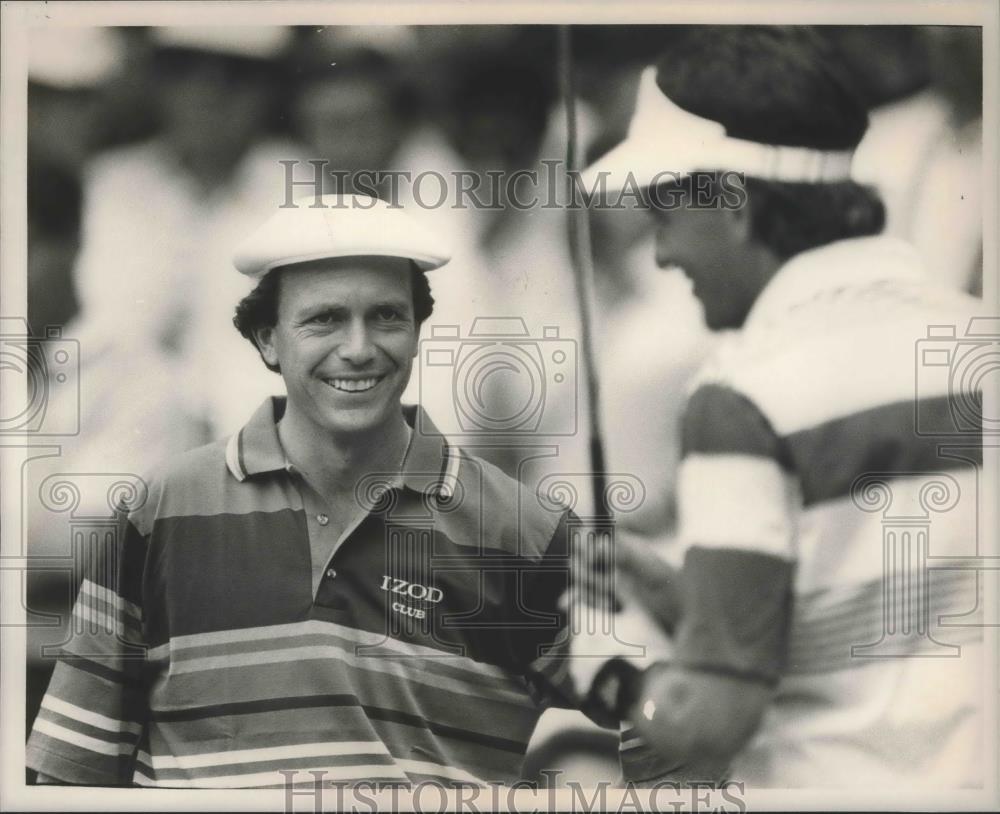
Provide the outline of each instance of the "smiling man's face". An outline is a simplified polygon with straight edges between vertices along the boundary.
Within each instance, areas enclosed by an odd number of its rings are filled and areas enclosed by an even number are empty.
[[[316,432],[345,436],[375,432],[400,419],[400,398],[407,385],[417,350],[419,328],[414,317],[409,261],[400,258],[354,257],[297,265],[281,270],[276,326],[259,331],[257,341],[267,362],[279,366],[288,392],[287,413],[298,423],[311,426]]]
[[[703,306],[706,324],[712,330],[741,327],[764,283],[750,263],[750,238],[749,219],[744,212],[721,209],[696,209],[686,205],[671,211],[650,210],[654,220],[656,263],[662,268],[679,267],[692,282],[694,294]]]

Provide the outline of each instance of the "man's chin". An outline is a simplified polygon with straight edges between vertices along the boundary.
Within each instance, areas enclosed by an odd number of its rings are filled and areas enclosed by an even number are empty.
[[[710,331],[716,331],[725,329],[721,315],[714,311],[701,297],[697,297],[702,311],[702,317],[705,324]]]
[[[709,330],[714,332],[718,332],[738,329],[742,327],[746,319],[747,313],[739,313],[741,314],[719,312],[707,307],[703,304],[704,321]]]

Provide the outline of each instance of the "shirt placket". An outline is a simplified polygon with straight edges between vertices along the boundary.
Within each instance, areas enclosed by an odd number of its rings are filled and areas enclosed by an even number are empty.
[[[360,510],[339,536],[335,536],[332,512],[328,505],[294,466],[288,465],[286,469],[300,496],[306,520],[307,532],[309,540],[311,589],[314,603],[323,587],[331,583],[338,578],[338,572],[334,564],[334,560],[337,553],[368,515]],[[317,569],[316,564],[323,561],[322,569]]]

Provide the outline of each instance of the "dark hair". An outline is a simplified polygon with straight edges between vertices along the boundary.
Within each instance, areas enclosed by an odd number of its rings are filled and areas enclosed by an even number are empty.
[[[692,113],[723,124],[728,136],[774,145],[805,147],[821,150],[850,150],[859,143],[868,125],[866,107],[843,68],[830,41],[807,27],[736,26],[717,28],[683,26],[669,40],[669,46],[657,62],[657,84],[674,103]],[[766,181],[748,177],[745,184],[751,208],[752,235],[783,259],[839,239],[877,234],[884,228],[885,208],[875,191],[850,181],[812,184]]]
[[[786,260],[800,253],[838,240],[879,234],[885,226],[885,207],[874,189],[850,181],[822,184],[769,182],[747,177],[745,184],[750,205],[751,229],[754,237],[773,251],[778,258]]]
[[[885,225],[885,207],[874,189],[849,181],[821,184],[772,182],[725,171],[699,171],[666,182],[645,194],[644,202],[651,209],[669,209],[683,206],[699,209],[708,209],[749,204],[751,235],[783,261],[803,252],[838,240],[879,234]],[[742,198],[743,203],[725,203]],[[743,187],[743,194],[738,194],[738,185]]]
[[[922,90],[932,82],[932,72],[928,33],[926,29],[918,26],[892,25],[851,25],[847,26],[823,26],[818,29],[819,34],[828,39],[837,50],[840,59],[857,92],[869,109],[909,96]]]
[[[272,270],[265,275],[253,290],[238,303],[232,322],[242,336],[252,343],[260,353],[254,333],[260,328],[276,326],[278,309],[279,285],[282,271],[293,266],[284,266]],[[411,261],[410,265],[414,318],[419,327],[433,312],[434,301],[426,275],[417,264]],[[272,372],[280,372],[278,365],[272,365],[264,359],[264,363]]]

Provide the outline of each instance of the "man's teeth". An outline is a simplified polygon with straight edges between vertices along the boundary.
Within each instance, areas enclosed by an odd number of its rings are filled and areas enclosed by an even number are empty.
[[[361,392],[372,389],[379,381],[378,377],[358,380],[334,379],[326,379],[326,383],[336,389],[347,392]]]

